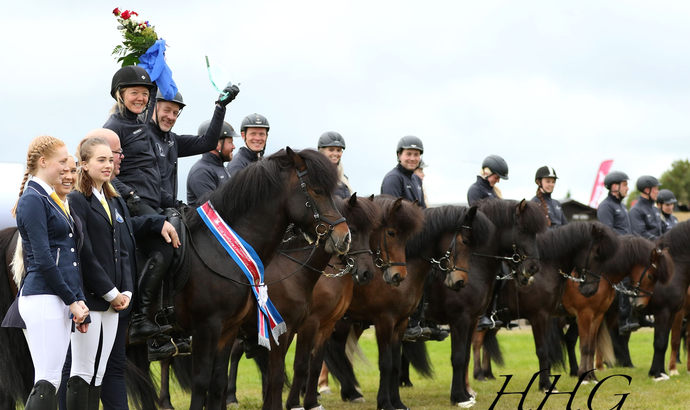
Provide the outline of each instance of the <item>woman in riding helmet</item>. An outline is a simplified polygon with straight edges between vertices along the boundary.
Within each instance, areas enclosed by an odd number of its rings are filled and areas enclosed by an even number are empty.
[[[657,204],[661,210],[662,220],[662,233],[664,233],[675,227],[678,223],[678,219],[672,214],[674,210],[675,204],[677,201],[673,192],[667,189],[659,190],[657,197]]]
[[[508,166],[505,160],[501,157],[497,155],[490,155],[483,160],[481,173],[477,177],[477,181],[468,188],[468,204],[472,206],[482,199],[489,198],[502,198],[501,192],[496,185],[502,179],[508,180]]]
[[[337,168],[339,178],[339,182],[334,194],[342,198],[349,198],[351,195],[352,189],[349,183],[349,179],[344,173],[344,168],[341,161],[341,158],[346,146],[344,139],[339,133],[331,131],[322,134],[318,141],[318,147],[319,151],[326,155]]]
[[[562,209],[560,202],[552,198],[551,196],[558,178],[554,169],[547,166],[543,166],[537,170],[535,177],[535,182],[538,186],[536,196],[532,198],[532,201],[538,203],[542,206],[548,220],[550,228],[556,228],[568,224]]]

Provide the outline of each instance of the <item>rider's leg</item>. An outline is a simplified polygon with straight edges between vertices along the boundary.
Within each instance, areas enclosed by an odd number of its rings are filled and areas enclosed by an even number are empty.
[[[640,328],[640,325],[631,304],[628,296],[619,293],[619,334],[624,335],[630,332],[635,331]],[[625,286],[629,285],[630,280],[627,276],[622,282]]]

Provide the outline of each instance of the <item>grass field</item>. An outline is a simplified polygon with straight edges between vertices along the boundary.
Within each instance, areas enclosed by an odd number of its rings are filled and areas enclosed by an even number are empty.
[[[599,410],[617,408],[629,410],[636,409],[652,410],[657,409],[690,409],[690,376],[685,371],[685,365],[679,366],[681,375],[668,381],[656,383],[647,376],[652,357],[653,329],[642,329],[632,335],[630,349],[635,369],[616,368],[597,373],[599,380],[614,374],[624,374],[632,377],[631,384],[624,377],[613,377],[600,384],[588,408],[588,400],[595,385],[581,385],[570,408]],[[471,379],[471,386],[478,394],[475,410],[489,409],[506,379],[498,375],[514,375],[505,391],[523,391],[538,368],[531,331],[527,329],[502,331],[498,335],[506,364],[504,368],[493,367],[497,380],[481,383]],[[450,408],[449,391],[452,376],[450,364],[450,340],[427,343],[435,372],[435,379],[421,379],[413,370],[411,377],[415,387],[400,390],[402,398],[407,406],[415,410]],[[327,409],[375,409],[378,382],[377,351],[373,331],[368,329],[360,340],[360,344],[371,364],[356,363],[356,372],[366,400],[365,404],[344,403],[340,399],[338,385],[331,380],[332,395],[322,396],[321,403]],[[257,369],[254,363],[243,359],[240,365],[240,376],[237,396],[242,409],[261,409],[261,388]],[[544,394],[539,392],[536,380],[523,405],[523,409],[537,409],[544,398]],[[552,373],[563,374],[557,385],[560,392],[572,391],[577,383],[576,379],[568,376],[568,372],[560,370]],[[566,409],[570,395],[550,396],[543,409]],[[518,409],[521,397],[516,395],[501,397],[494,409]],[[190,395],[176,390],[173,394],[173,403],[178,410],[188,408]],[[287,359],[288,365],[291,370],[293,354],[291,349]],[[615,407],[622,399],[621,394],[628,394],[622,406]]]

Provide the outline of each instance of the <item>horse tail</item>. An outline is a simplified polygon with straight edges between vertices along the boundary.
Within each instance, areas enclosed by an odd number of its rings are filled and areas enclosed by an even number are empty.
[[[429,379],[434,377],[434,372],[426,346],[425,341],[419,340],[415,342],[402,342],[402,351],[404,356],[418,373],[423,377]]]
[[[23,254],[23,245],[20,234],[18,234],[18,239],[10,266],[11,266],[15,285],[19,288],[22,280],[25,275],[24,261]]]
[[[29,395],[33,386],[34,370],[28,346],[22,330],[18,328],[0,328],[0,370],[0,399],[4,402],[25,402]],[[10,275],[8,270],[7,251],[17,230],[16,226],[0,231],[0,311],[3,317],[15,299],[14,293],[10,281]]]
[[[148,360],[148,345],[144,343],[138,345],[128,346],[126,353],[127,357],[125,371],[125,377],[127,390],[130,401],[134,408],[141,410],[158,409],[158,394],[160,387],[154,379]]]
[[[370,365],[371,364],[362,349],[358,342],[358,337],[357,333],[354,328],[355,327],[350,327],[348,338],[346,344],[346,352],[347,356],[351,363],[360,362],[366,365]]]
[[[609,332],[608,326],[605,320],[602,320],[599,329],[596,342],[596,350],[598,354],[601,354],[601,358],[603,363],[611,367],[613,366],[616,360],[613,347],[611,336]]]
[[[560,323],[559,318],[550,318],[547,331],[547,343],[549,362],[552,369],[561,369],[565,370],[566,366],[565,359],[565,352],[566,346],[564,340],[564,335],[559,325]]]
[[[360,386],[353,369],[352,363],[348,357],[345,349],[339,348],[343,345],[335,342],[332,337],[324,343],[324,360],[329,371],[340,384],[348,383],[354,386]],[[348,335],[348,344],[350,339]]]
[[[501,367],[505,366],[503,355],[501,350],[499,342],[496,336],[498,330],[490,329],[487,330],[483,340],[483,344],[482,345],[486,353],[492,361]]]
[[[193,379],[192,372],[192,355],[186,356],[177,356],[172,358],[171,363],[171,367],[179,386],[183,391],[188,393],[191,392]]]
[[[681,344],[683,348],[683,353],[687,353],[688,349],[687,342],[686,343],[687,337],[687,324],[684,320],[680,330]],[[678,361],[680,364],[680,355],[677,355]]]

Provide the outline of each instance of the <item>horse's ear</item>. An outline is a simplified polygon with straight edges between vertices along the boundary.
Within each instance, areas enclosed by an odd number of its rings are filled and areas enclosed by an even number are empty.
[[[401,197],[400,197],[396,199],[392,207],[391,206],[390,214],[393,215],[402,205],[403,198]]]
[[[592,228],[591,231],[592,237],[596,239],[600,239],[603,235],[603,230],[595,224],[592,224]]]
[[[413,205],[417,205],[418,203],[418,199],[415,199],[412,203]]]
[[[517,208],[517,213],[520,214],[524,212],[527,205],[526,200],[524,199],[522,200],[521,200]]]
[[[352,194],[348,202],[349,206],[353,207],[356,205],[357,201],[357,194],[356,192]]]
[[[306,165],[303,159],[288,146],[287,145],[285,150],[292,163],[299,172],[303,171],[306,169]]]
[[[467,218],[470,220],[472,220],[476,215],[478,208],[477,206],[471,206],[467,214]]]
[[[375,198],[374,194],[371,194],[369,198],[368,199],[373,202],[374,200],[374,196]]]
[[[658,250],[659,252],[663,252],[665,250],[669,248],[669,244],[664,242],[660,242],[658,245]]]

